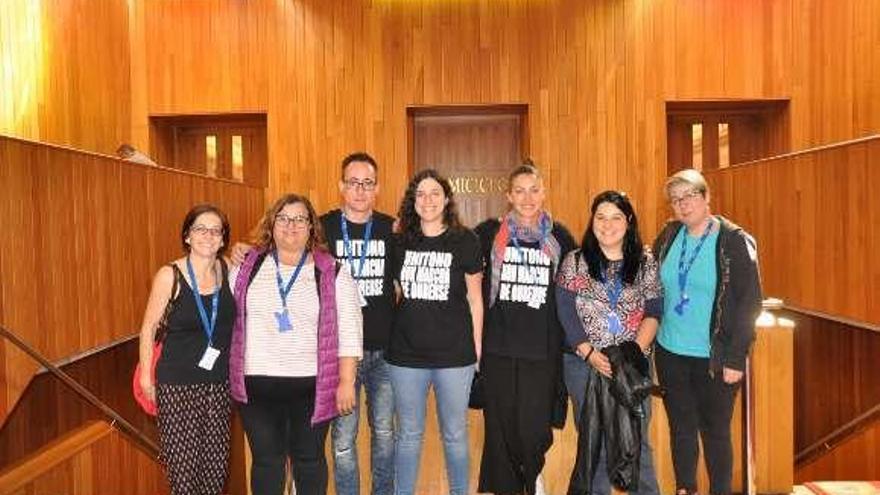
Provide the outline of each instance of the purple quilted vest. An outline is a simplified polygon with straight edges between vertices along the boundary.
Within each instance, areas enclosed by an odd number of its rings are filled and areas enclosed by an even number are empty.
[[[339,381],[338,354],[338,327],[336,307],[335,286],[336,271],[334,258],[329,254],[322,251],[313,251],[312,255],[318,272],[320,292],[320,304],[318,328],[318,353],[315,404],[311,424],[315,425],[332,419],[338,415],[336,405],[336,393]],[[248,252],[234,283],[237,314],[234,324],[229,359],[229,376],[232,399],[242,403],[248,403],[244,377],[244,361],[246,341],[247,293],[250,280],[258,259],[264,259],[265,248],[255,248]]]

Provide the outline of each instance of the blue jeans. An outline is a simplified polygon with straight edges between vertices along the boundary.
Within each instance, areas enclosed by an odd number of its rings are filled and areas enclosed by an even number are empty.
[[[469,461],[467,420],[468,402],[474,371],[474,365],[451,368],[412,368],[389,365],[394,390],[395,408],[398,422],[395,457],[395,495],[409,495],[414,493],[417,480],[425,422],[427,396],[429,386],[433,385],[435,393],[437,412],[443,444],[450,495],[464,495],[468,493]]]
[[[334,462],[334,478],[337,495],[360,495],[360,485],[357,447],[360,395],[361,384],[365,388],[368,417],[371,433],[371,449],[372,495],[390,495],[393,490],[393,473],[394,451],[393,421],[394,405],[391,379],[388,365],[384,358],[384,351],[366,351],[358,366],[355,388],[357,400],[355,408],[351,414],[336,418],[332,424],[331,432]]]
[[[599,375],[590,365],[574,354],[564,353],[564,367],[563,371],[565,384],[573,403],[575,425],[577,426],[584,400],[586,386],[592,375]],[[642,406],[644,414],[641,426],[641,440],[639,478],[639,486],[637,490],[627,492],[631,494],[660,494],[653,465],[652,449],[649,442],[648,426],[650,422],[651,408],[651,398],[647,397]],[[611,494],[610,482],[608,478],[604,445],[600,452],[598,465],[593,479],[592,488],[592,494],[602,495]]]

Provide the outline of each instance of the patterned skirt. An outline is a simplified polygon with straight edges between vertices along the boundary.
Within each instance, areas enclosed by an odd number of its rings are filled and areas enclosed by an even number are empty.
[[[160,443],[160,460],[165,466],[172,495],[211,495],[220,494],[227,478],[230,447],[230,403],[228,382],[174,385],[158,383],[156,389],[158,409],[157,421]]]

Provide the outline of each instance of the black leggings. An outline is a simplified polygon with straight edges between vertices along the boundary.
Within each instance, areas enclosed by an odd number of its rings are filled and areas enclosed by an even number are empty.
[[[324,449],[329,422],[312,427],[310,422],[314,407],[315,391],[315,377],[292,378],[282,377],[247,376],[245,381],[248,395],[248,404],[241,404],[241,415],[253,458],[251,473],[251,490],[254,495],[279,495],[283,492],[287,460],[289,456],[297,493],[322,495],[326,493],[328,478],[327,464]]]
[[[725,384],[721,375],[709,376],[709,359],[684,356],[672,353],[657,344],[655,361],[659,382],[666,390],[664,403],[668,418],[673,462],[677,489],[696,490],[696,474],[699,451],[697,433],[702,438],[705,459],[710,481],[710,493],[716,495],[730,494],[733,462],[730,424],[739,384]]]

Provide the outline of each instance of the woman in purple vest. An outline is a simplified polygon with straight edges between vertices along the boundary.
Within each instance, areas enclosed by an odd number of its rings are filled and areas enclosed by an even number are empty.
[[[238,402],[252,454],[251,489],[255,495],[282,494],[288,457],[297,491],[304,494],[326,494],[328,476],[324,448],[329,421],[338,415],[351,413],[354,405],[354,385],[356,365],[362,354],[362,320],[355,282],[348,271],[340,268],[326,248],[320,224],[309,200],[299,195],[286,194],[269,208],[256,230],[253,247],[247,254],[243,263],[230,273],[238,311],[233,330],[229,369],[232,398]]]

